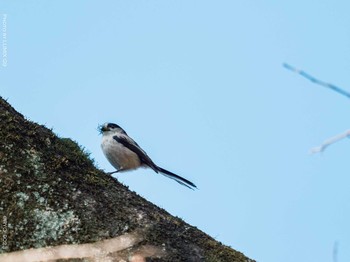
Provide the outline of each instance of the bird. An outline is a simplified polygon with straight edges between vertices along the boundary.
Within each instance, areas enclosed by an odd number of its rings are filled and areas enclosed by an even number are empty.
[[[143,149],[130,137],[127,134],[119,125],[112,123],[105,123],[99,127],[100,131],[102,135],[101,147],[104,154],[110,164],[117,170],[109,173],[110,175],[118,172],[122,172],[136,169],[141,167],[150,168],[154,171],[174,180],[180,184],[189,188],[193,190],[197,188],[195,184],[188,180],[156,165]]]

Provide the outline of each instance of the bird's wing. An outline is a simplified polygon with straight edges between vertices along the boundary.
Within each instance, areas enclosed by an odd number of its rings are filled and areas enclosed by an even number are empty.
[[[113,136],[113,140],[114,139],[133,152],[137,155],[143,164],[145,164],[151,168],[157,173],[159,171],[157,166],[146,153],[144,150],[142,150],[140,146],[133,140],[129,137],[123,136]]]
[[[195,184],[188,180],[162,168],[157,166],[150,158],[146,153],[134,140],[127,136],[113,136],[113,137],[116,141],[124,146],[136,154],[139,158],[141,162],[141,163],[145,164],[151,168],[157,173],[159,172],[160,173],[170,178],[175,180],[177,182],[191,189],[193,189],[197,188]]]

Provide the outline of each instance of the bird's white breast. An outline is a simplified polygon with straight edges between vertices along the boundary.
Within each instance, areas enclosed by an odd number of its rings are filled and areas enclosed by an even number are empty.
[[[140,167],[141,163],[139,157],[133,152],[115,140],[112,135],[106,134],[108,135],[103,135],[102,140],[101,146],[104,154],[113,167],[115,167],[118,171],[119,169],[123,170],[127,170],[134,169]]]

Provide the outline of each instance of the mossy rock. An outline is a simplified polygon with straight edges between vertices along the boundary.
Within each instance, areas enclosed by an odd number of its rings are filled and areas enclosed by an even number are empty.
[[[216,241],[205,233],[177,218],[139,196],[110,176],[95,167],[93,162],[77,143],[68,138],[59,138],[50,129],[27,120],[0,97],[0,217],[2,218],[3,230],[0,230],[0,239],[6,240],[6,245],[0,249],[0,253],[65,244],[74,244],[89,243],[122,235],[135,230],[143,230],[144,234],[142,244],[161,246],[166,250],[166,256],[147,260],[149,261],[252,261],[241,253]]]

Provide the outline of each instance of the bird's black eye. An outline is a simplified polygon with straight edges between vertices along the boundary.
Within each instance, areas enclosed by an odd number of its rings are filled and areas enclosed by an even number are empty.
[[[107,126],[107,128],[113,129],[115,128],[119,128],[121,127],[116,124],[112,123],[108,123]]]

